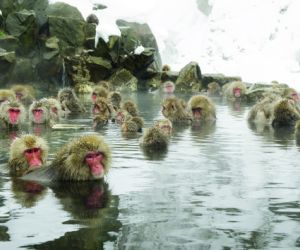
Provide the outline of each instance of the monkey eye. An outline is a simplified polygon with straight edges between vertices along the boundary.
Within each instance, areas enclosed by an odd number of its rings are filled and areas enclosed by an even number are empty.
[[[87,154],[86,157],[87,159],[91,159],[95,157],[97,157],[103,155],[103,153],[98,151],[96,152],[92,152]]]
[[[15,108],[11,108],[10,107],[9,112],[20,113],[20,110]]]
[[[38,153],[40,150],[40,148],[29,148],[31,149],[26,149],[24,152],[27,154]]]

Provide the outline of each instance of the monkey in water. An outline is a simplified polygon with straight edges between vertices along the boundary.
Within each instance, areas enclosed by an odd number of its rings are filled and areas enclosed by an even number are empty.
[[[116,91],[111,91],[113,92],[109,92],[108,99],[111,104],[112,104],[115,111],[119,110],[121,106],[122,97],[120,93]]]
[[[139,112],[137,107],[136,105],[133,101],[127,100],[129,101],[126,101],[122,104],[121,109],[127,111],[130,115],[134,117],[135,117],[136,115],[137,117]]]
[[[221,92],[221,88],[219,84],[220,83],[214,82],[210,82],[207,86],[207,92],[208,96],[220,96],[222,91]]]
[[[46,171],[50,172],[52,177],[57,180],[70,181],[82,181],[91,180],[102,179],[108,171],[111,159],[111,151],[108,145],[101,136],[97,135],[86,135],[76,138],[65,144],[55,155],[54,159]]]
[[[124,122],[121,126],[121,131],[124,133],[131,133],[142,132],[142,128],[144,127],[144,121],[141,117],[135,116]]]
[[[10,145],[9,158],[8,164],[10,173],[12,176],[16,176],[18,177],[23,176],[28,173],[32,171],[36,170],[46,164],[48,153],[48,147],[46,142],[43,138],[35,136],[36,135],[27,134],[15,139]]]
[[[165,118],[169,119],[173,124],[191,124],[192,118],[186,109],[186,104],[184,100],[176,98],[177,97],[168,97],[163,100],[162,107],[162,114],[163,114]]]
[[[6,89],[0,89],[0,106],[3,102],[8,101],[15,101],[16,99],[15,94],[12,90]]]
[[[97,97],[92,107],[92,113],[93,115],[97,115],[102,114],[100,115],[108,116],[110,120],[114,115],[114,110],[112,106],[107,100],[106,98],[102,97]]]
[[[29,110],[29,121],[34,124],[47,124],[51,126],[53,121],[51,119],[50,113],[49,104],[47,101],[47,99],[42,99],[38,101],[35,101],[30,105]]]
[[[16,101],[5,101],[7,102],[3,102],[0,106],[0,118],[4,123],[6,128],[7,127],[17,127],[21,124],[24,123],[26,115],[25,112],[26,112],[24,106],[20,102]]]
[[[201,95],[197,95],[191,97],[188,103],[189,111],[191,112],[193,119],[194,122],[201,122],[199,121],[206,122],[210,122],[215,121],[216,117],[216,111],[215,106],[209,98],[205,96]]]
[[[64,114],[60,103],[57,99],[53,98],[46,98],[45,101],[47,102],[49,110],[50,115],[50,119],[54,121],[55,122],[59,122],[63,116]]]
[[[243,82],[239,81],[235,81],[224,85],[222,89],[224,96],[230,101],[243,100],[245,97],[246,92],[247,88],[245,84]]]
[[[96,115],[93,118],[93,129],[97,129],[101,128],[106,125],[108,124],[109,120],[110,119],[109,114],[104,113],[104,114],[101,113]]]
[[[16,99],[25,105],[30,105],[34,100],[35,92],[32,86],[28,85],[24,85],[18,84],[17,85],[13,85],[11,88],[11,90],[15,93]]]
[[[143,136],[140,140],[140,146],[144,148],[146,150],[155,151],[166,150],[169,142],[169,136],[164,133],[160,128],[156,127],[147,128]]]
[[[108,92],[107,88],[106,88],[102,86],[95,86],[92,92],[91,98],[93,103],[94,102],[95,102],[97,98],[101,97],[107,99],[108,97],[109,92]]]
[[[62,88],[58,93],[58,100],[59,100],[61,104],[62,110],[68,113],[76,113],[85,112],[85,108],[83,106],[80,102],[73,89],[69,88]]]
[[[163,119],[159,120],[154,123],[154,127],[155,127],[161,130],[166,136],[170,137],[172,133],[172,124],[170,120],[166,119]]]

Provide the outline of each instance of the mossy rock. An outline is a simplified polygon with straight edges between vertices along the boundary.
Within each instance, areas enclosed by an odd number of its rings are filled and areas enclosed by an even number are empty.
[[[124,69],[120,69],[113,74],[108,80],[116,91],[128,91],[133,92],[137,91],[137,85],[138,81],[136,77],[135,77],[127,70],[123,68]]]
[[[77,8],[65,3],[61,2],[57,2],[53,4],[51,4],[49,5],[46,10],[46,13],[48,16],[66,18],[77,19],[81,21],[85,21],[81,13]]]
[[[220,84],[221,87],[227,83],[235,81],[242,81],[241,77],[235,76],[226,76],[222,74],[203,74],[202,77],[202,86],[203,88],[207,88],[207,85],[211,82],[216,82]]]
[[[19,46],[19,42],[17,38],[13,36],[7,35],[5,35],[1,36],[0,34],[0,48],[2,48],[6,50],[7,51],[16,51],[16,50]]]
[[[0,85],[6,84],[9,80],[11,75],[11,73],[14,68],[16,61],[16,57],[15,52],[8,52],[2,49],[0,51],[0,73],[1,71],[0,78]]]
[[[34,66],[32,63],[32,60],[27,58],[18,58],[17,57],[15,66],[11,74],[11,78],[10,81],[13,82],[20,82],[18,83],[27,82],[31,82],[37,80],[36,78]]]

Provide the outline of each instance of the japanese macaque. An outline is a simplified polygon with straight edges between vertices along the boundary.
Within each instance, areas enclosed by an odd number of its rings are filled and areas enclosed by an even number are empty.
[[[17,101],[6,101],[5,103],[4,101],[0,107],[0,119],[4,122],[6,126],[11,127],[16,127],[23,123],[24,123],[26,115],[24,105]]]
[[[63,88],[65,89],[61,89],[58,93],[58,98],[61,104],[62,110],[69,113],[74,113],[85,112],[85,108],[83,106],[80,102],[75,93],[71,88]]]
[[[102,97],[97,97],[97,98],[94,103],[92,107],[92,114],[94,115],[101,114],[109,117],[110,119],[112,115],[112,108],[109,107],[109,104],[106,98]]]
[[[111,159],[111,151],[108,145],[101,136],[97,135],[84,135],[69,142],[60,149],[55,155],[54,159],[48,168],[47,171],[50,176],[52,180],[77,181],[81,181],[101,179],[108,171]]]
[[[120,110],[122,98],[120,93],[116,91],[111,91],[113,92],[110,92],[108,96],[108,100],[110,101],[113,106],[116,112],[119,108]]]
[[[224,84],[223,88],[224,92],[223,93],[226,98],[231,101],[240,100],[242,100],[245,96],[247,87],[246,86],[243,82],[239,81],[235,81],[230,83],[226,86]]]
[[[163,83],[163,92],[167,94],[171,94],[174,93],[175,89],[175,84],[171,81],[167,81]]]
[[[248,118],[249,121],[258,124],[272,125],[274,128],[289,126],[293,126],[299,118],[300,120],[300,115],[293,100],[282,98],[276,95],[268,95],[263,99],[252,107],[249,113]]]
[[[296,90],[292,88],[286,88],[284,92],[283,98],[284,97],[291,99],[296,103],[298,104],[300,103],[300,99],[298,94]]]
[[[135,103],[134,102],[129,100],[130,101],[126,101],[122,104],[121,109],[127,111],[130,115],[134,117],[137,116],[138,116],[138,109]]]
[[[62,110],[61,105],[57,99],[53,98],[47,98],[46,100],[48,104],[49,108],[50,115],[51,121],[52,119],[55,123],[56,122],[60,121],[64,114]]]
[[[102,86],[95,86],[92,92],[92,94],[91,98],[93,102],[95,102],[97,98],[102,97],[102,98],[106,98],[108,97],[108,93],[109,93],[107,89]]]
[[[207,86],[207,94],[210,96],[220,96],[222,91],[221,92],[221,88],[219,84],[220,83],[214,82],[210,82]]]
[[[0,104],[6,101],[15,101],[16,99],[15,94],[12,90],[6,89],[0,89]]]
[[[25,105],[30,105],[34,100],[35,92],[33,87],[29,85],[23,85],[17,84],[19,85],[13,85],[11,88],[11,90],[15,93],[16,99]]]
[[[294,126],[296,122],[300,119],[300,114],[297,110],[294,101],[285,98],[275,103],[273,113],[274,118],[273,118],[272,122],[272,126],[276,128],[281,127],[290,126]]]
[[[188,106],[191,113],[192,113],[193,121],[199,122],[200,121],[206,122],[211,121],[215,121],[216,117],[216,113],[215,106],[209,98],[205,96],[201,95],[198,95],[191,97],[188,103]]]
[[[124,110],[119,110],[121,111],[116,112],[115,118],[115,122],[120,125],[121,125],[126,121],[130,120],[132,117],[128,112]]]
[[[52,124],[50,113],[49,105],[46,99],[42,99],[38,101],[35,101],[30,105],[29,110],[29,121],[34,124],[45,124],[52,125],[51,122]]]
[[[189,114],[186,109],[186,104],[184,100],[176,98],[177,97],[168,97],[163,100],[162,107],[162,114],[163,114],[165,118],[169,119],[173,124],[190,124],[192,120],[192,118]]]
[[[48,153],[48,147],[46,141],[42,138],[34,135],[28,134],[15,139],[11,144],[10,149],[9,162],[8,162],[10,174],[13,176],[23,176],[28,173],[32,171],[36,170],[46,164]]]
[[[104,113],[104,114],[101,113],[96,115],[93,118],[93,129],[98,129],[108,124],[110,118],[108,114]]]
[[[121,127],[121,131],[124,133],[131,133],[142,132],[142,129],[144,125],[144,122],[142,118],[137,116],[135,117],[133,117],[123,123]]]
[[[159,120],[155,122],[154,127],[158,128],[159,129],[166,135],[169,137],[171,136],[172,132],[172,124],[170,120],[166,119],[161,119],[163,120]]]
[[[144,148],[153,151],[165,150],[167,148],[169,140],[169,136],[166,135],[160,128],[156,127],[153,127],[146,130],[143,136],[140,140],[140,145]]]

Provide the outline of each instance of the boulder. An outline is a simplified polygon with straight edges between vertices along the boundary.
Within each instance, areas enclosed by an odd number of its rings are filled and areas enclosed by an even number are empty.
[[[65,18],[77,19],[81,21],[84,21],[84,19],[82,15],[78,9],[77,8],[62,2],[57,2],[53,4],[51,4],[49,5],[46,10],[46,14],[49,16],[51,16]]]
[[[31,59],[27,58],[21,58],[17,57],[15,66],[11,74],[10,82],[17,82],[21,83],[26,82],[31,82],[36,80],[36,78],[34,66]]]
[[[9,34],[15,37],[19,40],[20,44],[20,46],[18,50],[17,49],[17,54],[24,55],[26,55],[32,51],[35,47],[37,42],[38,32],[38,26],[36,20],[36,16],[34,11],[22,10],[18,12],[16,12],[10,13],[7,17],[5,26],[8,33]]]
[[[94,14],[89,14],[91,15],[87,16],[86,21],[88,23],[90,23],[98,25],[99,24],[99,20],[97,16]]]
[[[176,89],[176,91],[185,92],[197,92],[201,90],[202,86],[202,77],[200,68],[197,62],[190,62],[190,63],[183,67],[180,71],[177,79],[175,83]]]
[[[242,81],[241,77],[233,76],[226,76],[222,74],[204,74],[202,77],[202,82],[203,88],[207,88],[207,85],[211,82],[216,82],[220,84],[221,87],[227,83],[234,81]]]
[[[132,75],[129,71],[123,68],[122,68],[118,70],[108,79],[108,80],[116,91],[127,91],[132,92],[137,91],[137,82],[138,82],[137,78]]]
[[[0,36],[0,48],[5,49],[7,51],[16,51],[16,50],[19,46],[19,42],[17,38],[13,36],[7,35],[3,36]]]
[[[145,23],[143,24],[138,23],[134,22],[129,22],[122,20],[117,20],[117,24],[121,32],[122,46],[126,53],[133,53],[136,48],[141,45],[142,46],[146,48],[153,48],[154,50],[154,54],[153,58],[154,58],[153,64],[152,66],[154,70],[159,71],[160,71],[162,65],[160,56],[159,51],[155,37],[152,32],[148,24]]]
[[[8,14],[17,10],[18,4],[17,6],[17,1],[7,0],[1,0],[0,3],[0,9],[4,18],[5,19],[8,15]]]
[[[88,56],[85,63],[90,75],[90,80],[93,82],[97,82],[101,80],[105,79],[110,75],[112,67],[110,61],[106,60],[105,59],[100,57]]]

